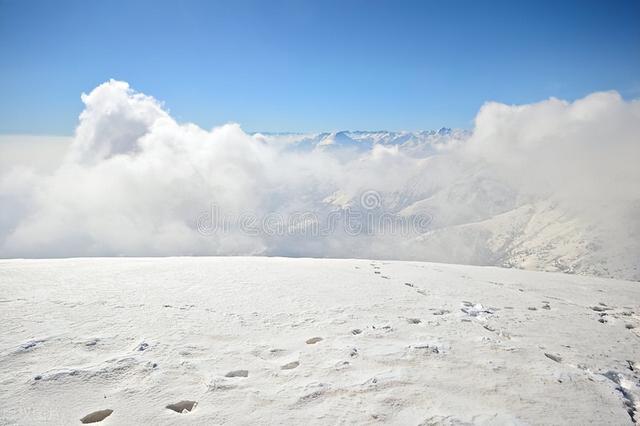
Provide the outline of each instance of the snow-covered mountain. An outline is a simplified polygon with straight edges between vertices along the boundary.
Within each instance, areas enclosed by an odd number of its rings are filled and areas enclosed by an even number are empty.
[[[607,217],[594,217],[554,198],[552,194],[524,194],[518,184],[496,175],[488,165],[475,162],[469,164],[464,157],[444,155],[463,146],[472,135],[472,131],[443,128],[439,130],[414,132],[364,131],[341,131],[333,133],[260,135],[269,143],[286,140],[285,149],[330,151],[333,155],[345,155],[351,160],[365,157],[378,147],[393,149],[420,162],[413,174],[387,191],[378,191],[384,211],[407,217],[422,215],[430,218],[428,231],[401,244],[405,248],[386,252],[381,247],[365,249],[363,255],[400,259],[404,258],[453,263],[502,266],[640,280],[640,202],[625,207],[624,220],[627,225],[623,231]],[[358,206],[361,193],[339,190],[323,200],[333,207],[345,208]],[[612,208],[602,205],[602,211]]]
[[[396,146],[406,152],[416,155],[432,155],[442,148],[455,142],[464,140],[470,136],[471,132],[463,129],[440,128],[439,130],[413,131],[352,131],[348,130],[310,134],[288,133],[260,133],[254,134],[272,141],[287,141],[292,149],[311,150],[315,149],[350,150],[364,151],[372,149],[376,145],[391,147]]]

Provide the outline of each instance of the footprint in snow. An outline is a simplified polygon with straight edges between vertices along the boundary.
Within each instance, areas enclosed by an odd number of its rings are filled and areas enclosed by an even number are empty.
[[[407,322],[410,324],[420,324],[421,322],[421,320],[417,318],[407,318]]]
[[[182,401],[175,403],[167,405],[166,408],[181,414],[184,413],[192,411],[197,405],[197,401],[183,400]]]
[[[104,409],[106,410],[101,410],[93,412],[87,415],[80,419],[81,423],[85,424],[94,423],[100,422],[109,416],[113,413],[113,410],[109,409]]]
[[[307,340],[306,339],[306,344],[314,344],[319,342],[323,340],[323,338],[319,337],[314,337]]]
[[[297,368],[300,364],[298,361],[293,361],[291,362],[290,362],[281,366],[281,369],[284,370],[289,370]]]
[[[548,353],[544,353],[545,356],[550,359],[556,362],[560,363],[562,360],[562,358],[560,356]]]
[[[440,349],[437,346],[426,344],[422,345],[417,345],[413,346],[413,349],[427,351],[427,353],[431,353],[438,354],[440,353]]]
[[[229,372],[224,376],[227,377],[231,378],[236,377],[248,377],[248,370],[234,370]]]
[[[31,340],[26,342],[22,344],[18,347],[18,352],[22,352],[29,351],[38,346],[46,340],[42,339],[39,339],[37,340]]]
[[[91,347],[96,346],[100,339],[95,338],[97,339],[92,339],[85,342],[84,345],[86,347]]]

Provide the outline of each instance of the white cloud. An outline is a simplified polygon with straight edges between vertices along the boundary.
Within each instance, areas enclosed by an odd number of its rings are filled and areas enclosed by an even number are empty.
[[[73,140],[71,137],[30,135],[0,135],[0,171],[6,171],[12,168],[19,167],[23,167],[49,173],[59,167]]]
[[[621,202],[640,199],[640,168],[637,164],[640,157],[640,101],[625,102],[617,92],[595,93],[571,103],[553,98],[539,103],[517,106],[509,106],[497,103],[486,103],[476,117],[474,135],[465,147],[470,155],[481,158],[508,179],[538,193],[546,193],[574,201],[581,200],[589,202]]]
[[[274,213],[286,215],[308,210],[324,221],[336,206],[354,205],[363,191],[375,190],[383,194],[383,208],[391,212],[436,214],[433,225],[442,228],[480,221],[518,207],[532,199],[551,199],[590,214],[601,211],[602,204],[613,206],[620,227],[638,226],[628,215],[640,198],[640,168],[635,164],[640,158],[640,102],[623,100],[616,92],[596,93],[571,103],[555,99],[518,107],[488,102],[477,114],[473,134],[465,143],[455,140],[448,146],[439,138],[434,154],[419,155],[397,146],[373,145],[373,149],[355,152],[332,149],[293,149],[296,138],[246,134],[236,123],[208,130],[175,121],[154,98],[134,92],[125,82],[109,81],[82,96],[85,107],[72,143],[63,159],[51,157],[58,167],[39,167],[50,142],[28,146],[26,153],[4,157],[17,146],[0,143],[4,161],[0,162],[0,257],[46,257],[96,255],[263,254],[345,257],[383,257],[443,260],[415,239],[397,235],[349,236],[340,230],[325,237],[249,235],[235,227],[206,236],[198,231],[198,218],[214,204],[223,216],[237,218],[249,213],[260,219]],[[470,247],[447,248],[446,252],[469,251]],[[31,166],[25,157],[37,159]],[[455,254],[443,259],[457,261]],[[464,244],[455,237],[451,244]]]

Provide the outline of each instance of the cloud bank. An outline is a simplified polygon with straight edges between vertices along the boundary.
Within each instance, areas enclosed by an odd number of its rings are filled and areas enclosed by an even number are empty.
[[[207,130],[190,123],[177,123],[157,99],[133,91],[126,82],[112,80],[81,96],[85,105],[75,135],[62,159],[44,168],[26,160],[0,162],[0,257],[18,257],[194,255],[249,254],[342,257],[372,257],[500,263],[484,239],[473,250],[494,255],[457,256],[470,244],[453,237],[461,229],[545,201],[586,226],[612,229],[604,243],[615,247],[622,235],[635,235],[640,194],[640,102],[623,100],[616,92],[595,93],[574,102],[551,99],[533,104],[513,106],[489,102],[481,108],[469,136],[442,138],[431,144],[429,139],[397,144],[373,143],[368,149],[358,149],[357,144],[313,143],[315,135],[275,135],[247,134],[235,123]],[[428,218],[428,225],[408,233],[372,231],[366,226],[357,233],[336,225],[325,235],[305,231],[330,222],[336,211],[393,214],[394,218]],[[295,219],[284,224],[286,232],[265,232],[264,224],[275,217]],[[375,209],[364,212],[360,197],[369,190],[377,195]],[[217,223],[223,217],[230,220],[223,228],[203,227],[203,222]],[[237,222],[253,217],[249,228]],[[0,143],[0,153],[8,152],[7,143]],[[39,151],[32,156],[42,163],[42,156]],[[427,242],[432,236],[441,248]],[[420,145],[429,145],[429,149],[415,151]]]

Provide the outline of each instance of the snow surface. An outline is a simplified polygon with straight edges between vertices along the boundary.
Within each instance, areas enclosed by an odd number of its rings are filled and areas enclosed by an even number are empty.
[[[120,258],[0,261],[0,425],[71,425],[92,414],[106,425],[237,424],[631,424],[639,406],[640,322],[640,284],[634,282],[552,273],[416,262],[238,257],[205,257],[197,258]]]

